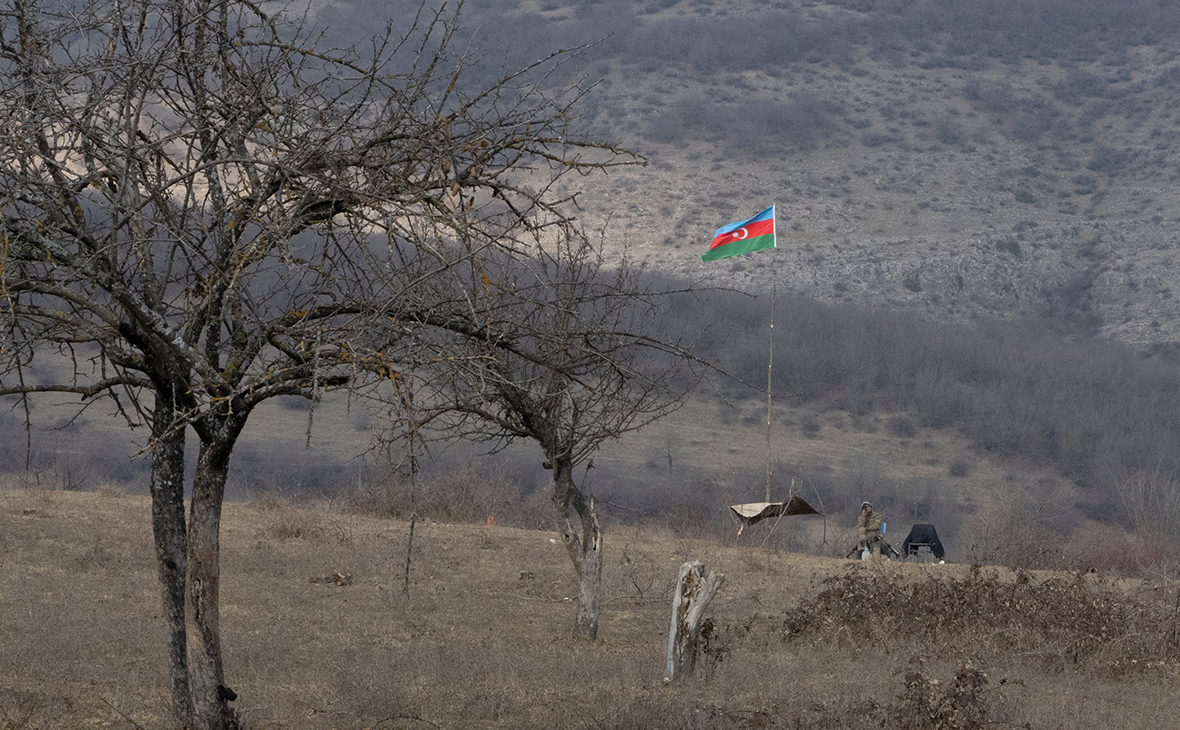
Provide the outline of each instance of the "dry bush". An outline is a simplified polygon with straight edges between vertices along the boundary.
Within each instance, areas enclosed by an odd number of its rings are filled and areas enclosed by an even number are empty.
[[[731,526],[728,513],[721,496],[722,488],[715,480],[694,478],[690,473],[681,478],[664,485],[653,485],[635,496],[643,517],[638,520],[624,510],[620,510],[622,521],[639,522],[650,528],[659,529],[680,538],[718,538],[728,533]]]
[[[4,696],[0,698],[0,728],[17,730],[25,728],[33,727],[33,719],[38,713],[38,703],[32,695],[18,695],[6,692]]]
[[[417,518],[449,523],[471,523],[476,522],[534,528],[538,520],[542,520],[537,500],[521,494],[521,490],[503,475],[494,471],[487,473],[470,464],[420,485],[393,476],[378,484],[365,487],[347,497],[346,509],[352,513],[391,518],[409,518],[412,512]]]
[[[777,631],[785,641],[835,642],[841,645],[890,649],[903,644],[919,646],[925,653],[1021,657],[1055,663],[1062,661],[1080,665],[1090,662],[1106,667],[1180,660],[1180,646],[1177,642],[1177,608],[1133,599],[1105,580],[1086,573],[1040,580],[1020,569],[1005,575],[973,566],[965,579],[932,575],[911,583],[882,572],[857,567],[824,580],[822,590],[782,615]]]
[[[911,670],[904,673],[905,690],[900,697],[900,702],[887,710],[886,714],[892,717],[897,726],[917,730],[975,730],[999,724],[1020,727],[1012,722],[1003,689],[1010,681],[1002,677],[997,684],[991,685],[986,673],[970,663],[961,665],[952,681],[944,684],[928,675],[923,657],[914,657],[910,660]]]
[[[1140,577],[1154,574],[1160,566],[1180,560],[1180,544],[1170,532],[1142,529],[1131,532],[1107,523],[1087,522],[1079,525],[1075,507],[1069,504],[1074,493],[1052,480],[1040,479],[1024,484],[980,507],[964,521],[971,547],[968,552],[972,562],[1026,569],[1064,570],[1090,570],[1130,577]]]
[[[1064,538],[1079,521],[1074,505],[1075,497],[1068,485],[1051,478],[1038,478],[1011,485],[1006,489],[993,491],[989,499],[964,520],[964,530],[970,547],[967,551],[970,562],[1024,569],[1071,569],[1063,553]]]
[[[473,466],[467,466],[461,470],[440,476],[425,485],[416,496],[415,508],[419,516],[445,522],[481,522],[506,523],[515,515],[520,495],[518,488],[498,474],[482,474]]]
[[[1115,480],[1115,485],[1124,510],[1132,526],[1136,529],[1180,537],[1180,491],[1175,473],[1170,473],[1158,463],[1151,467],[1134,470]]]
[[[409,506],[408,489],[403,488],[400,482],[385,481],[377,484],[367,484],[360,487],[355,491],[341,496],[340,501],[341,508],[347,513],[385,518],[401,518],[408,517],[410,511]]]
[[[322,520],[319,515],[311,511],[288,507],[273,512],[270,517],[270,522],[267,526],[267,534],[274,538],[285,539],[309,539],[322,537],[326,531]]]
[[[284,497],[274,492],[262,492],[251,496],[249,502],[251,506],[263,512],[271,512],[284,509],[289,507],[289,501]]]
[[[779,728],[797,730],[854,730],[885,727],[906,728],[910,730],[978,730],[992,726],[1029,727],[1012,721],[1014,712],[1004,691],[1010,686],[1021,683],[1002,678],[993,684],[985,672],[969,662],[961,664],[952,678],[944,682],[935,676],[922,657],[913,657],[904,671],[898,672],[902,687],[895,700],[883,703],[870,698],[850,697],[825,697],[803,702],[784,697],[768,705],[752,706],[738,699],[707,701],[690,693],[651,693],[624,705],[611,707],[586,727],[599,730],[739,730]]]
[[[918,435],[918,428],[913,421],[911,417],[903,414],[890,416],[889,423],[889,433],[900,439],[911,439]]]
[[[310,539],[323,537],[326,530],[322,515],[314,510],[299,508],[290,504],[288,500],[278,494],[267,492],[253,497],[250,504],[264,514],[264,531],[267,536],[277,539]]]
[[[100,486],[97,490],[97,492],[100,496],[108,498],[119,498],[127,496],[126,489],[120,486],[114,485],[108,483]]]
[[[1161,567],[1180,561],[1180,547],[1174,539],[1162,534],[1151,532],[1130,533],[1119,527],[1101,524],[1091,524],[1075,532],[1061,548],[1063,562],[1071,569],[1093,570],[1128,577],[1144,577],[1156,574]]]
[[[801,730],[880,728],[883,714],[875,702],[838,701],[828,704],[820,702],[805,706],[781,705],[753,707],[734,700],[727,703],[705,701],[690,696],[651,693],[620,707],[610,707],[584,726],[589,730],[739,730],[786,728]]]
[[[653,556],[640,543],[633,539],[628,539],[620,535],[619,539],[623,544],[622,551],[616,564],[608,566],[604,576],[606,592],[614,600],[625,601],[637,606],[647,603],[665,603],[675,589],[676,577],[666,570],[664,563]]]

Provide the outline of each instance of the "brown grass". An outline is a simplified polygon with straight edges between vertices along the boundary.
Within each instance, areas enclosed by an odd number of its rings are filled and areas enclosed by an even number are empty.
[[[337,507],[300,508],[269,498],[257,504],[227,504],[224,512],[222,618],[227,677],[246,728],[911,728],[1167,726],[1180,678],[1176,652],[1177,596],[1174,578],[1128,582],[1086,574],[1044,574],[954,565],[865,564],[782,552],[742,542],[731,545],[676,538],[638,528],[608,530],[605,605],[599,642],[571,638],[575,585],[565,552],[546,531],[418,521],[408,591],[404,590],[407,523],[341,512]],[[168,689],[146,498],[9,490],[0,492],[0,716],[2,728],[166,726]],[[715,641],[693,680],[666,685],[662,680],[671,580],[685,559],[699,559],[728,578],[710,611],[716,625]],[[278,530],[280,522],[315,525],[315,529]]]

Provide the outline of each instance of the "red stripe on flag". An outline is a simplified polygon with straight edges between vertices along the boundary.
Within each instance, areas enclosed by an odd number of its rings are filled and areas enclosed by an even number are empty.
[[[741,240],[749,238],[754,238],[763,235],[769,235],[774,233],[774,223],[773,219],[765,219],[767,220],[758,221],[741,228],[726,233],[716,237],[710,246],[711,249]]]

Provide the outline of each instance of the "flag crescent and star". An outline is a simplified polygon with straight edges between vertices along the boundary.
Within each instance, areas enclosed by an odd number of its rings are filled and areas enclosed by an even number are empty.
[[[776,247],[775,209],[773,205],[748,219],[723,226],[716,231],[709,249],[702,257],[702,261],[712,261],[757,250]]]

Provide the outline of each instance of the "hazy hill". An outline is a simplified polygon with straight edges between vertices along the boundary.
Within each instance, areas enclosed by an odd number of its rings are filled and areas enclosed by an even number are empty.
[[[775,382],[782,410],[773,420],[779,490],[790,475],[847,495],[836,507],[862,494],[933,490],[938,499],[908,499],[916,518],[943,499],[991,493],[1037,495],[1036,525],[1067,529],[1082,516],[1111,517],[1124,508],[1115,485],[1128,473],[1155,468],[1169,474],[1179,433],[1165,414],[1175,375],[1163,365],[1141,367],[1109,350],[1072,349],[1059,340],[1107,339],[1168,355],[1180,339],[1180,310],[1176,298],[1180,191],[1175,140],[1180,112],[1180,6],[1107,0],[865,0],[746,2],[712,0],[484,2],[466,4],[464,25],[486,73],[526,63],[554,49],[594,43],[552,80],[555,86],[580,76],[597,85],[582,105],[584,127],[643,153],[648,165],[577,180],[584,216],[590,225],[609,220],[608,245],[628,247],[658,271],[765,295],[777,280],[779,291],[897,314],[894,320],[817,309],[798,299],[779,303],[779,369],[797,355],[796,369]],[[618,461],[645,464],[648,490],[662,481],[682,496],[695,485],[736,498],[760,494],[759,397],[729,388],[715,405],[708,394],[682,417],[627,442]],[[748,307],[726,303],[713,322],[728,335],[719,356],[753,385],[765,370],[766,295]],[[777,205],[781,249],[707,264],[699,260],[714,229],[773,203]],[[399,11],[396,5],[359,2],[333,4],[333,23]],[[1021,334],[986,328],[992,318],[1032,324]],[[926,314],[953,327],[943,331],[901,313]],[[709,306],[697,310],[698,322],[710,322]]]
[[[1180,341],[1180,311],[1175,299],[1177,179],[1176,123],[1180,105],[1180,9],[1173,5],[1102,0],[866,0],[747,2],[711,0],[483,2],[466,4],[466,25],[488,71],[538,58],[551,49],[598,41],[571,70],[601,82],[583,106],[583,124],[646,155],[649,166],[578,181],[587,220],[611,219],[611,235],[665,271],[765,292],[776,275],[783,286],[821,298],[915,308],[945,318],[1034,313],[1086,334],[1099,333],[1141,348]],[[783,249],[738,260],[703,265],[698,258],[714,228],[776,203]],[[397,6],[360,2],[332,4],[334,23],[380,15]]]
[[[900,519],[934,519],[973,540],[964,521],[1005,520],[1025,529],[1067,532],[1091,518],[1127,521],[1118,480],[1152,469],[1171,492],[1180,436],[1173,405],[1180,376],[1169,364],[1087,344],[1096,336],[1166,355],[1180,342],[1177,290],[1177,119],[1180,114],[1180,7],[1101,0],[846,0],[842,2],[583,2],[467,2],[462,33],[481,60],[473,82],[561,49],[594,42],[550,80],[556,86],[581,76],[598,84],[582,103],[582,127],[641,152],[649,164],[578,180],[583,216],[590,226],[609,219],[608,245],[629,247],[655,270],[760,294],[759,298],[668,310],[727,334],[708,346],[749,384],[765,383],[766,323],[772,281],[778,280],[776,408],[771,431],[776,494],[796,483],[841,516],[867,495],[883,497]],[[721,529],[724,502],[762,498],[765,481],[765,399],[757,390],[722,380],[708,384],[684,412],[603,452],[588,484],[628,518],[673,514],[686,530]],[[236,456],[231,494],[338,490],[378,479],[371,463],[353,459],[370,434],[371,414],[342,398],[311,412],[303,402],[276,403],[254,420]],[[127,464],[128,433],[102,405],[73,420],[73,409],[37,402],[32,480],[87,488],[142,479],[144,461]],[[773,203],[778,206],[780,249],[704,265],[699,259],[714,229]],[[397,29],[413,15],[416,2],[338,1],[311,8],[341,36],[358,39],[391,16]],[[548,477],[528,446],[479,465],[530,492]],[[19,469],[25,454],[20,413],[0,417],[7,462]],[[462,448],[439,455],[442,470],[472,461],[472,450]],[[988,324],[993,316],[1023,325],[1004,332]]]

